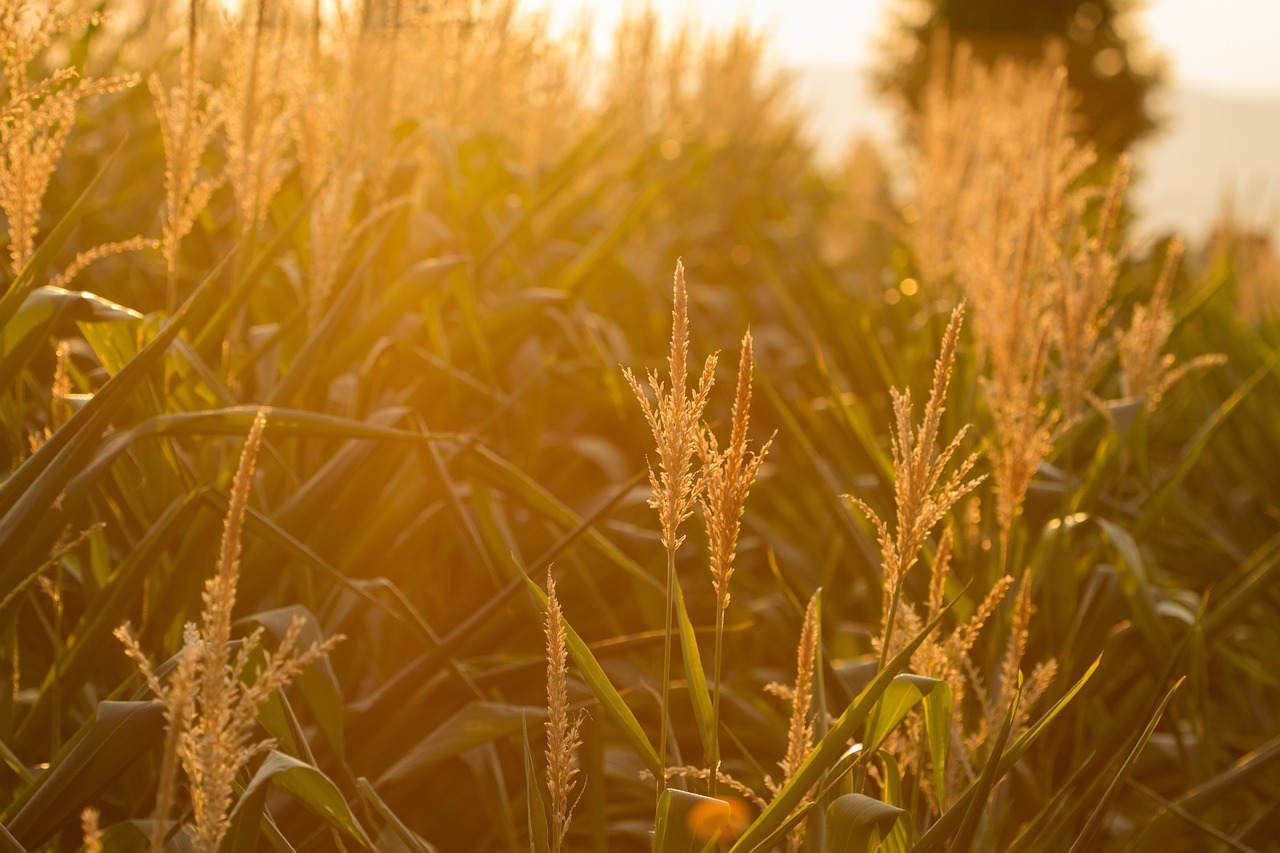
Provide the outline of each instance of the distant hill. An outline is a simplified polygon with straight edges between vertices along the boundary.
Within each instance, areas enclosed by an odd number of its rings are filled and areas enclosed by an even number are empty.
[[[1146,234],[1177,230],[1193,241],[1203,239],[1230,193],[1236,214],[1245,221],[1269,229],[1275,241],[1280,244],[1280,97],[1235,96],[1182,87],[1167,93],[1158,108],[1167,119],[1165,129],[1135,152],[1138,182],[1133,201]],[[891,162],[897,130],[895,113],[868,89],[864,77],[854,65],[806,65],[787,69],[797,98],[807,113],[821,158],[835,163],[855,136],[866,135],[884,146]]]

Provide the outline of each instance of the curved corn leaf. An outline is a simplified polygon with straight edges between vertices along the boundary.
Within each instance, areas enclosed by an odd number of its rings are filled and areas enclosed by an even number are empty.
[[[825,853],[874,853],[900,820],[907,812],[900,808],[861,794],[851,793],[837,798],[826,808],[826,820],[827,834]]]
[[[547,715],[544,709],[476,701],[466,705],[436,728],[384,773],[377,782],[379,786],[404,782],[415,777],[439,762],[491,742],[521,733],[527,716],[541,720]]]
[[[535,767],[532,751],[530,747],[528,727],[526,720],[523,729],[523,741],[527,798],[528,828],[531,846],[531,853],[549,853],[550,849],[548,819],[545,802],[542,796],[541,781]]]
[[[878,750],[881,744],[902,721],[911,710],[943,683],[938,679],[912,674],[902,674],[895,677],[884,691],[879,710],[873,718],[874,728],[865,738],[865,749],[872,751]]]
[[[288,793],[297,801],[330,826],[356,841],[366,849],[373,850],[374,846],[336,786],[326,775],[312,765],[273,749],[260,766],[230,814],[231,827],[221,848],[221,853],[251,853],[257,849],[259,828],[264,816],[266,795],[271,785]]]
[[[10,806],[7,827],[17,840],[28,847],[40,846],[78,816],[79,812],[138,758],[160,744],[165,729],[162,705],[149,701],[122,702],[102,701],[95,713],[50,763],[49,768]]]
[[[725,801],[667,787],[659,797],[655,823],[653,853],[710,853],[716,849],[717,843],[731,819],[731,806]]]

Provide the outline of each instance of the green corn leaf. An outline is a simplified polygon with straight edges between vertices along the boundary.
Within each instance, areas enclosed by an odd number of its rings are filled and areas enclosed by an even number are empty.
[[[897,762],[893,757],[883,751],[878,751],[877,756],[881,763],[884,776],[883,782],[885,802],[903,809],[906,801],[903,793],[901,772]],[[895,822],[883,840],[881,850],[885,853],[905,853],[908,846],[908,831],[911,826],[908,812],[908,819]]]
[[[886,689],[880,702],[880,709],[874,717],[874,730],[867,735],[864,749],[875,751],[913,708],[942,684],[940,680],[912,674],[902,674],[895,677]]]
[[[575,529],[581,526],[582,520],[575,512],[515,465],[483,446],[479,446],[466,456],[468,466],[480,477],[525,503],[529,508],[566,529]],[[641,583],[661,592],[663,588],[640,566],[598,530],[589,527],[583,531],[583,540],[602,557]]]
[[[719,838],[730,822],[732,809],[727,802],[676,789],[666,788],[659,797],[655,823],[653,853],[711,853],[716,849]]]
[[[147,818],[116,822],[102,830],[100,838],[104,850],[110,853],[148,853],[153,822]],[[171,831],[166,841],[163,849],[165,853],[196,853],[188,832]],[[170,827],[176,827],[175,822],[170,821]]]
[[[478,747],[522,732],[526,717],[542,720],[547,715],[544,709],[477,701],[469,703],[431,732],[382,775],[378,781],[379,786],[402,783],[417,777],[439,762]]]
[[[545,802],[542,796],[541,780],[536,770],[529,739],[527,721],[525,721],[523,732],[523,741],[527,797],[528,829],[532,847],[532,853],[549,853],[550,849],[548,820]]]
[[[18,748],[30,748],[39,740],[47,737],[51,723],[53,694],[55,690],[78,690],[85,680],[92,676],[105,644],[115,643],[112,632],[128,618],[134,601],[141,596],[146,576],[177,531],[190,524],[199,508],[199,491],[173,504],[146,532],[111,574],[102,594],[95,598],[71,635],[58,667],[50,669],[31,709],[24,719],[14,738]]]
[[[852,793],[836,798],[826,809],[827,840],[824,853],[874,853],[907,811],[861,794]]]
[[[15,839],[3,825],[0,825],[0,853],[27,853],[26,849]]]
[[[126,702],[104,701],[99,703],[96,713],[59,752],[45,772],[7,810],[7,828],[19,842],[30,848],[42,845],[72,820],[137,759],[161,743],[165,729],[162,705],[149,701]]]
[[[700,737],[705,755],[710,755],[714,726],[712,701],[701,659],[695,631],[686,608],[682,591],[677,580],[674,588],[682,654],[685,668],[686,680]]]
[[[964,817],[958,830],[951,840],[950,850],[954,853],[967,853],[971,849],[976,838],[980,819],[988,803],[991,792],[1000,777],[999,769],[1005,745],[1010,734],[1019,704],[1023,687],[1023,679],[1020,670],[1017,675],[1017,685],[1002,727],[996,739],[991,746],[991,752],[981,775],[973,788],[974,795],[965,811]]]
[[[950,749],[954,709],[954,698],[950,685],[942,681],[932,689],[924,699],[923,705],[933,773],[933,778],[939,805],[939,814],[947,811],[946,796],[947,763]]]
[[[42,286],[31,293],[0,336],[0,389],[8,388],[20,372],[54,334],[63,334],[63,327],[76,321],[91,322],[125,319],[141,320],[142,315],[90,293],[66,290],[50,286]]]
[[[1025,753],[1039,738],[1051,723],[1066,707],[1095,674],[1101,662],[1100,656],[1090,666],[1076,683],[1047,711],[1035,723],[1019,736],[1000,758],[996,774],[996,781],[1009,772]],[[976,784],[963,794],[929,829],[911,849],[911,853],[927,853],[940,849],[955,834],[976,794]]]
[[[257,849],[257,837],[264,814],[266,794],[271,785],[286,792],[324,822],[357,842],[369,851],[375,847],[335,784],[323,773],[312,765],[273,749],[260,766],[231,812],[231,828],[221,848],[221,853],[250,853]]]
[[[0,589],[9,588],[16,580],[29,555],[43,550],[47,543],[32,535],[33,526],[58,503],[58,498],[99,446],[104,432],[135,389],[163,359],[168,346],[183,328],[195,305],[202,301],[221,269],[221,264],[215,267],[182,307],[143,350],[112,378],[0,486],[0,553],[7,556],[0,566]]]
[[[1151,597],[1152,591],[1148,580],[1146,566],[1137,543],[1129,531],[1095,514],[1093,519],[1113,546],[1119,556],[1120,586],[1129,605],[1130,612],[1156,659],[1160,658],[1173,644]]]
[[[395,834],[409,849],[413,853],[437,853],[436,848],[426,842],[408,828],[381,798],[371,783],[365,777],[359,777],[357,781],[357,787],[362,797],[387,823]]]

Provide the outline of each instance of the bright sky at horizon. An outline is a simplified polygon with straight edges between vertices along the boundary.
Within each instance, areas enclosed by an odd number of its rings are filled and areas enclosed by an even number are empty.
[[[1225,94],[1280,96],[1280,0],[1148,0],[1138,22],[1152,46],[1170,58],[1175,83]],[[754,26],[770,35],[776,58],[789,64],[850,64],[864,67],[871,59],[873,39],[883,30],[885,18],[895,0],[648,0],[667,19],[680,21],[693,12],[699,21],[720,27],[746,17]],[[565,25],[586,8],[594,15],[597,43],[607,44],[607,35],[629,9],[639,5],[631,0],[524,0],[525,9],[549,8],[557,25]]]

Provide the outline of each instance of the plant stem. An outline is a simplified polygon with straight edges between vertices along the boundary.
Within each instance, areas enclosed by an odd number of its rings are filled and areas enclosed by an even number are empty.
[[[708,761],[710,773],[709,796],[715,799],[720,759],[718,726],[720,702],[724,619],[724,607],[717,603],[717,616],[715,636],[712,723],[710,750]]]
[[[884,671],[889,655],[888,653],[896,619],[896,612],[900,603],[902,584],[901,577],[895,585],[892,595],[889,610],[886,617],[877,674]],[[864,754],[872,747],[870,740],[878,723],[878,718],[880,713],[881,703],[877,702],[872,709],[868,718],[863,745]],[[861,793],[865,778],[865,772],[866,763],[859,765],[854,782],[854,793]]]
[[[657,781],[656,791],[659,797],[666,786],[668,723],[669,693],[672,650],[672,614],[674,606],[675,570],[675,553],[673,548],[668,548],[664,643],[664,662],[660,716],[660,734],[659,755],[661,772]]]

